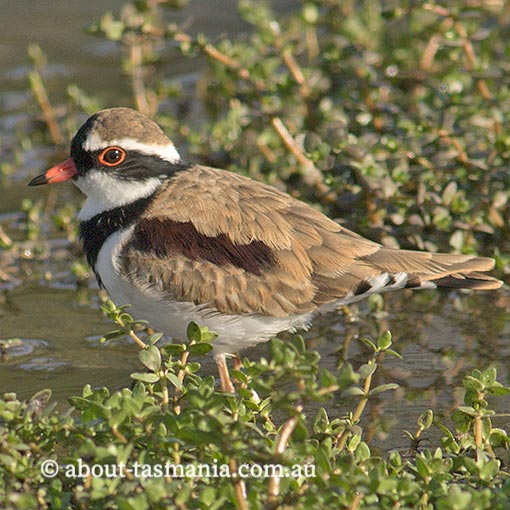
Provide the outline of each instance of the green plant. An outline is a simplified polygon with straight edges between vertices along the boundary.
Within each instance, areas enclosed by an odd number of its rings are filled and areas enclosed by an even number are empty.
[[[364,407],[354,403],[354,411],[344,408],[344,417],[330,418],[324,408],[313,411],[315,404],[354,396],[365,403],[380,392],[395,389],[394,383],[371,388],[370,379],[377,367],[374,360],[384,352],[391,353],[391,335],[385,334],[376,341],[363,340],[373,353],[371,360],[357,370],[344,363],[335,374],[319,366],[318,354],[306,350],[300,336],[289,342],[271,341],[270,359],[243,362],[243,369],[234,373],[240,387],[235,395],[218,392],[213,377],[201,375],[199,359],[212,349],[213,336],[192,322],[188,328],[189,344],[158,346],[160,335],[151,333],[140,339],[140,360],[146,371],[132,374],[135,386],[111,393],[108,389],[85,387],[81,396],[70,398],[71,409],[58,413],[53,405],[47,406],[49,394],[43,392],[24,404],[8,393],[0,401],[0,496],[3,508],[34,508],[34,504],[54,508],[127,508],[132,509],[177,508],[309,508],[313,507],[352,508],[444,508],[505,508],[510,498],[510,479],[496,450],[508,450],[508,431],[484,425],[481,443],[477,432],[478,404],[483,407],[483,421],[493,414],[480,392],[473,403],[473,385],[499,396],[510,393],[510,388],[497,383],[495,370],[477,371],[465,379],[466,399],[473,407],[460,406],[456,412],[467,420],[454,419],[456,427],[453,432],[442,425],[444,446],[429,450],[416,446],[407,460],[394,450],[385,459],[373,453],[363,439],[363,430],[359,423]],[[104,309],[122,329],[107,335],[131,334],[142,325],[109,302]],[[433,425],[430,411],[420,416],[414,440]]]

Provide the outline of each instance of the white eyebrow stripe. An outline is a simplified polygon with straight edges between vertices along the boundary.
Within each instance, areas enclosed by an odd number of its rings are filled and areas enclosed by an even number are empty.
[[[95,133],[87,138],[82,147],[86,151],[95,151],[104,149],[110,146],[117,146],[126,150],[127,151],[134,150],[146,155],[153,155],[158,157],[171,163],[175,163],[180,160],[180,156],[174,145],[169,141],[167,145],[153,144],[145,144],[131,138],[114,139],[105,141],[100,139]]]

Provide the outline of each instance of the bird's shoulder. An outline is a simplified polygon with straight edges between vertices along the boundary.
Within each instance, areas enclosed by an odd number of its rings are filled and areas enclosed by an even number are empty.
[[[256,239],[264,242],[273,248],[282,248],[289,247],[294,233],[301,223],[306,222],[314,228],[334,232],[342,230],[341,226],[310,206],[275,188],[241,175],[228,171],[198,165],[181,172],[164,184],[150,207],[145,214],[145,218],[165,218],[180,222],[191,222],[201,234],[214,236],[226,233],[234,242],[244,244]]]

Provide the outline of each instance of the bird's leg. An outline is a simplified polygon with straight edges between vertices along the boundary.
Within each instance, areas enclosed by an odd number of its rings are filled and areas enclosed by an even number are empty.
[[[242,361],[239,355],[239,353],[236,353],[233,359],[233,369],[239,371],[241,371],[242,367]],[[238,379],[234,378],[237,387],[245,389],[246,388],[246,384]]]
[[[236,353],[233,359],[233,366],[234,370],[241,370],[242,366],[242,361],[239,355],[239,353]]]
[[[220,386],[223,391],[229,393],[235,393],[235,389],[231,380],[226,360],[225,355],[221,354],[217,354],[219,355],[215,355],[215,359],[218,369],[220,380]]]

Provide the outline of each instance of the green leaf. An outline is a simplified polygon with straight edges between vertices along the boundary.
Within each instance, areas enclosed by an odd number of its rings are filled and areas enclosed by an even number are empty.
[[[355,371],[350,363],[344,363],[339,370],[337,381],[340,389],[343,389],[358,382],[361,376]]]
[[[354,452],[361,442],[361,435],[359,434],[353,434],[347,443],[347,447],[348,451],[353,452]]]
[[[430,428],[433,422],[433,416],[434,418],[433,412],[432,410],[428,410],[424,412],[423,412],[418,419],[418,425],[420,429],[425,430]]]
[[[330,473],[331,469],[330,456],[326,452],[324,447],[320,445],[317,449],[315,453],[315,464],[319,472],[319,474],[324,473]]]
[[[133,373],[129,375],[132,379],[148,383],[154,383],[158,382],[160,378],[155,374],[151,373]]]
[[[183,352],[187,350],[187,346],[184,344],[168,344],[160,348],[167,356],[181,356]]]
[[[100,341],[103,343],[109,340],[111,340],[119,338],[125,336],[126,333],[122,330],[114,330],[104,334]]]
[[[231,369],[230,372],[231,377],[236,380],[245,384],[248,384],[248,379],[247,374],[240,370]]]
[[[122,312],[119,316],[119,320],[126,325],[130,325],[134,323],[141,324],[145,324],[148,322],[144,320],[139,320],[135,321],[132,315],[131,315],[126,312]]]
[[[384,351],[388,349],[392,344],[392,336],[390,331],[386,331],[383,335],[379,337],[378,342],[378,346],[379,350]]]
[[[399,388],[399,384],[395,383],[389,383],[381,385],[380,385],[370,390],[369,395],[371,396],[379,394],[383,392],[391,390],[395,390]]]
[[[342,394],[344,396],[363,396],[364,394],[364,390],[358,387],[354,386],[345,390]]]
[[[377,352],[377,348],[375,344],[369,339],[361,336],[360,341],[370,348],[373,352]]]
[[[467,406],[458,406],[457,409],[460,412],[467,415],[475,417],[476,416],[479,414],[473,407]]]
[[[329,424],[329,418],[326,410],[321,407],[316,414],[314,418],[312,423],[312,427],[315,433],[321,432],[325,431]]]
[[[483,466],[480,470],[480,478],[483,480],[489,481],[493,479],[499,473],[500,467],[500,461],[496,459],[492,459]]]
[[[364,462],[368,460],[371,456],[371,452],[369,447],[366,443],[362,441],[358,446],[355,452],[355,456],[358,462]]]
[[[497,383],[495,383],[487,389],[488,393],[499,396],[509,395],[510,393],[510,388],[508,387],[497,385]]]
[[[202,328],[202,342],[210,342],[214,341],[217,337],[218,335],[214,332],[208,330],[208,328]]]
[[[484,384],[478,379],[471,376],[465,376],[462,382],[465,388],[469,390],[476,391],[482,391],[484,388]]]
[[[455,437],[453,432],[443,424],[438,424],[438,426],[446,435],[451,441],[455,441]]]
[[[89,383],[88,385],[85,385],[82,391],[82,397],[87,398],[93,395],[93,391]]]
[[[395,351],[391,349],[388,349],[384,352],[387,354],[389,354],[399,359],[403,359],[402,355],[396,351]]]
[[[161,366],[161,354],[159,349],[154,345],[150,345],[145,349],[139,352],[139,358],[143,365],[150,370],[155,371],[159,370]]]
[[[369,363],[362,365],[359,369],[359,373],[362,379],[366,380],[369,377],[374,374],[377,369],[377,363]]]
[[[296,348],[297,352],[302,353],[306,352],[306,348],[304,340],[302,336],[300,335],[294,335],[291,340],[292,345]]]
[[[72,396],[68,398],[69,403],[76,409],[83,411],[87,409],[89,407],[90,401],[86,398],[76,396]]]
[[[158,333],[160,332],[152,334],[148,337],[148,341],[149,345],[153,345],[157,343],[163,336],[163,333]]]
[[[389,454],[389,461],[391,465],[391,466],[396,467],[398,468],[402,466],[402,460],[401,456],[397,450],[392,450]]]
[[[448,490],[448,494],[447,497],[441,498],[438,502],[438,510],[466,510],[470,508],[475,508],[472,504],[472,497],[471,493],[466,490],[463,491],[459,485],[451,485]]]
[[[117,427],[123,423],[127,420],[130,413],[125,409],[123,409],[113,414],[111,418],[109,420],[109,425],[115,427]]]
[[[502,429],[498,428],[493,428],[490,433],[490,443],[493,448],[500,447],[508,448],[510,443],[510,439],[506,431]]]
[[[478,475],[479,473],[479,466],[475,460],[471,458],[466,456],[463,456],[459,458],[459,459],[464,466],[470,473],[474,475]]]
[[[202,334],[200,326],[199,326],[196,322],[192,321],[188,323],[187,332],[187,338],[191,341],[199,343],[202,339]]]
[[[183,390],[183,384],[175,374],[170,372],[167,372],[165,376],[174,387],[181,391]]]
[[[93,412],[95,416],[107,418],[112,414],[109,408],[96,402],[91,401],[80,397],[70,397],[69,402],[77,409],[81,411],[89,411]]]
[[[487,386],[489,386],[495,383],[497,378],[497,370],[495,367],[491,367],[482,372],[482,373],[480,377],[481,381]]]
[[[218,492],[216,488],[209,486],[208,488],[207,486],[201,490],[199,498],[200,502],[204,504],[205,508],[211,508],[216,501],[219,496]]]
[[[193,373],[197,372],[200,368],[201,367],[200,363],[196,362],[188,362],[186,366],[186,372],[189,373]]]
[[[112,13],[106,13],[100,21],[100,28],[104,33],[107,38],[113,41],[119,41],[122,37],[125,27],[125,25],[123,21],[113,19]]]
[[[431,471],[426,460],[424,459],[422,455],[418,455],[415,460],[416,466],[416,468],[420,476],[424,479],[426,479],[431,475]]]
[[[314,3],[305,3],[302,8],[302,15],[304,20],[308,23],[313,24],[317,22],[320,16],[319,15],[320,12],[318,6],[313,4]]]
[[[213,350],[214,347],[211,344],[202,342],[201,343],[191,344],[188,347],[188,351],[189,351],[191,355],[196,356],[204,355],[208,353]]]

